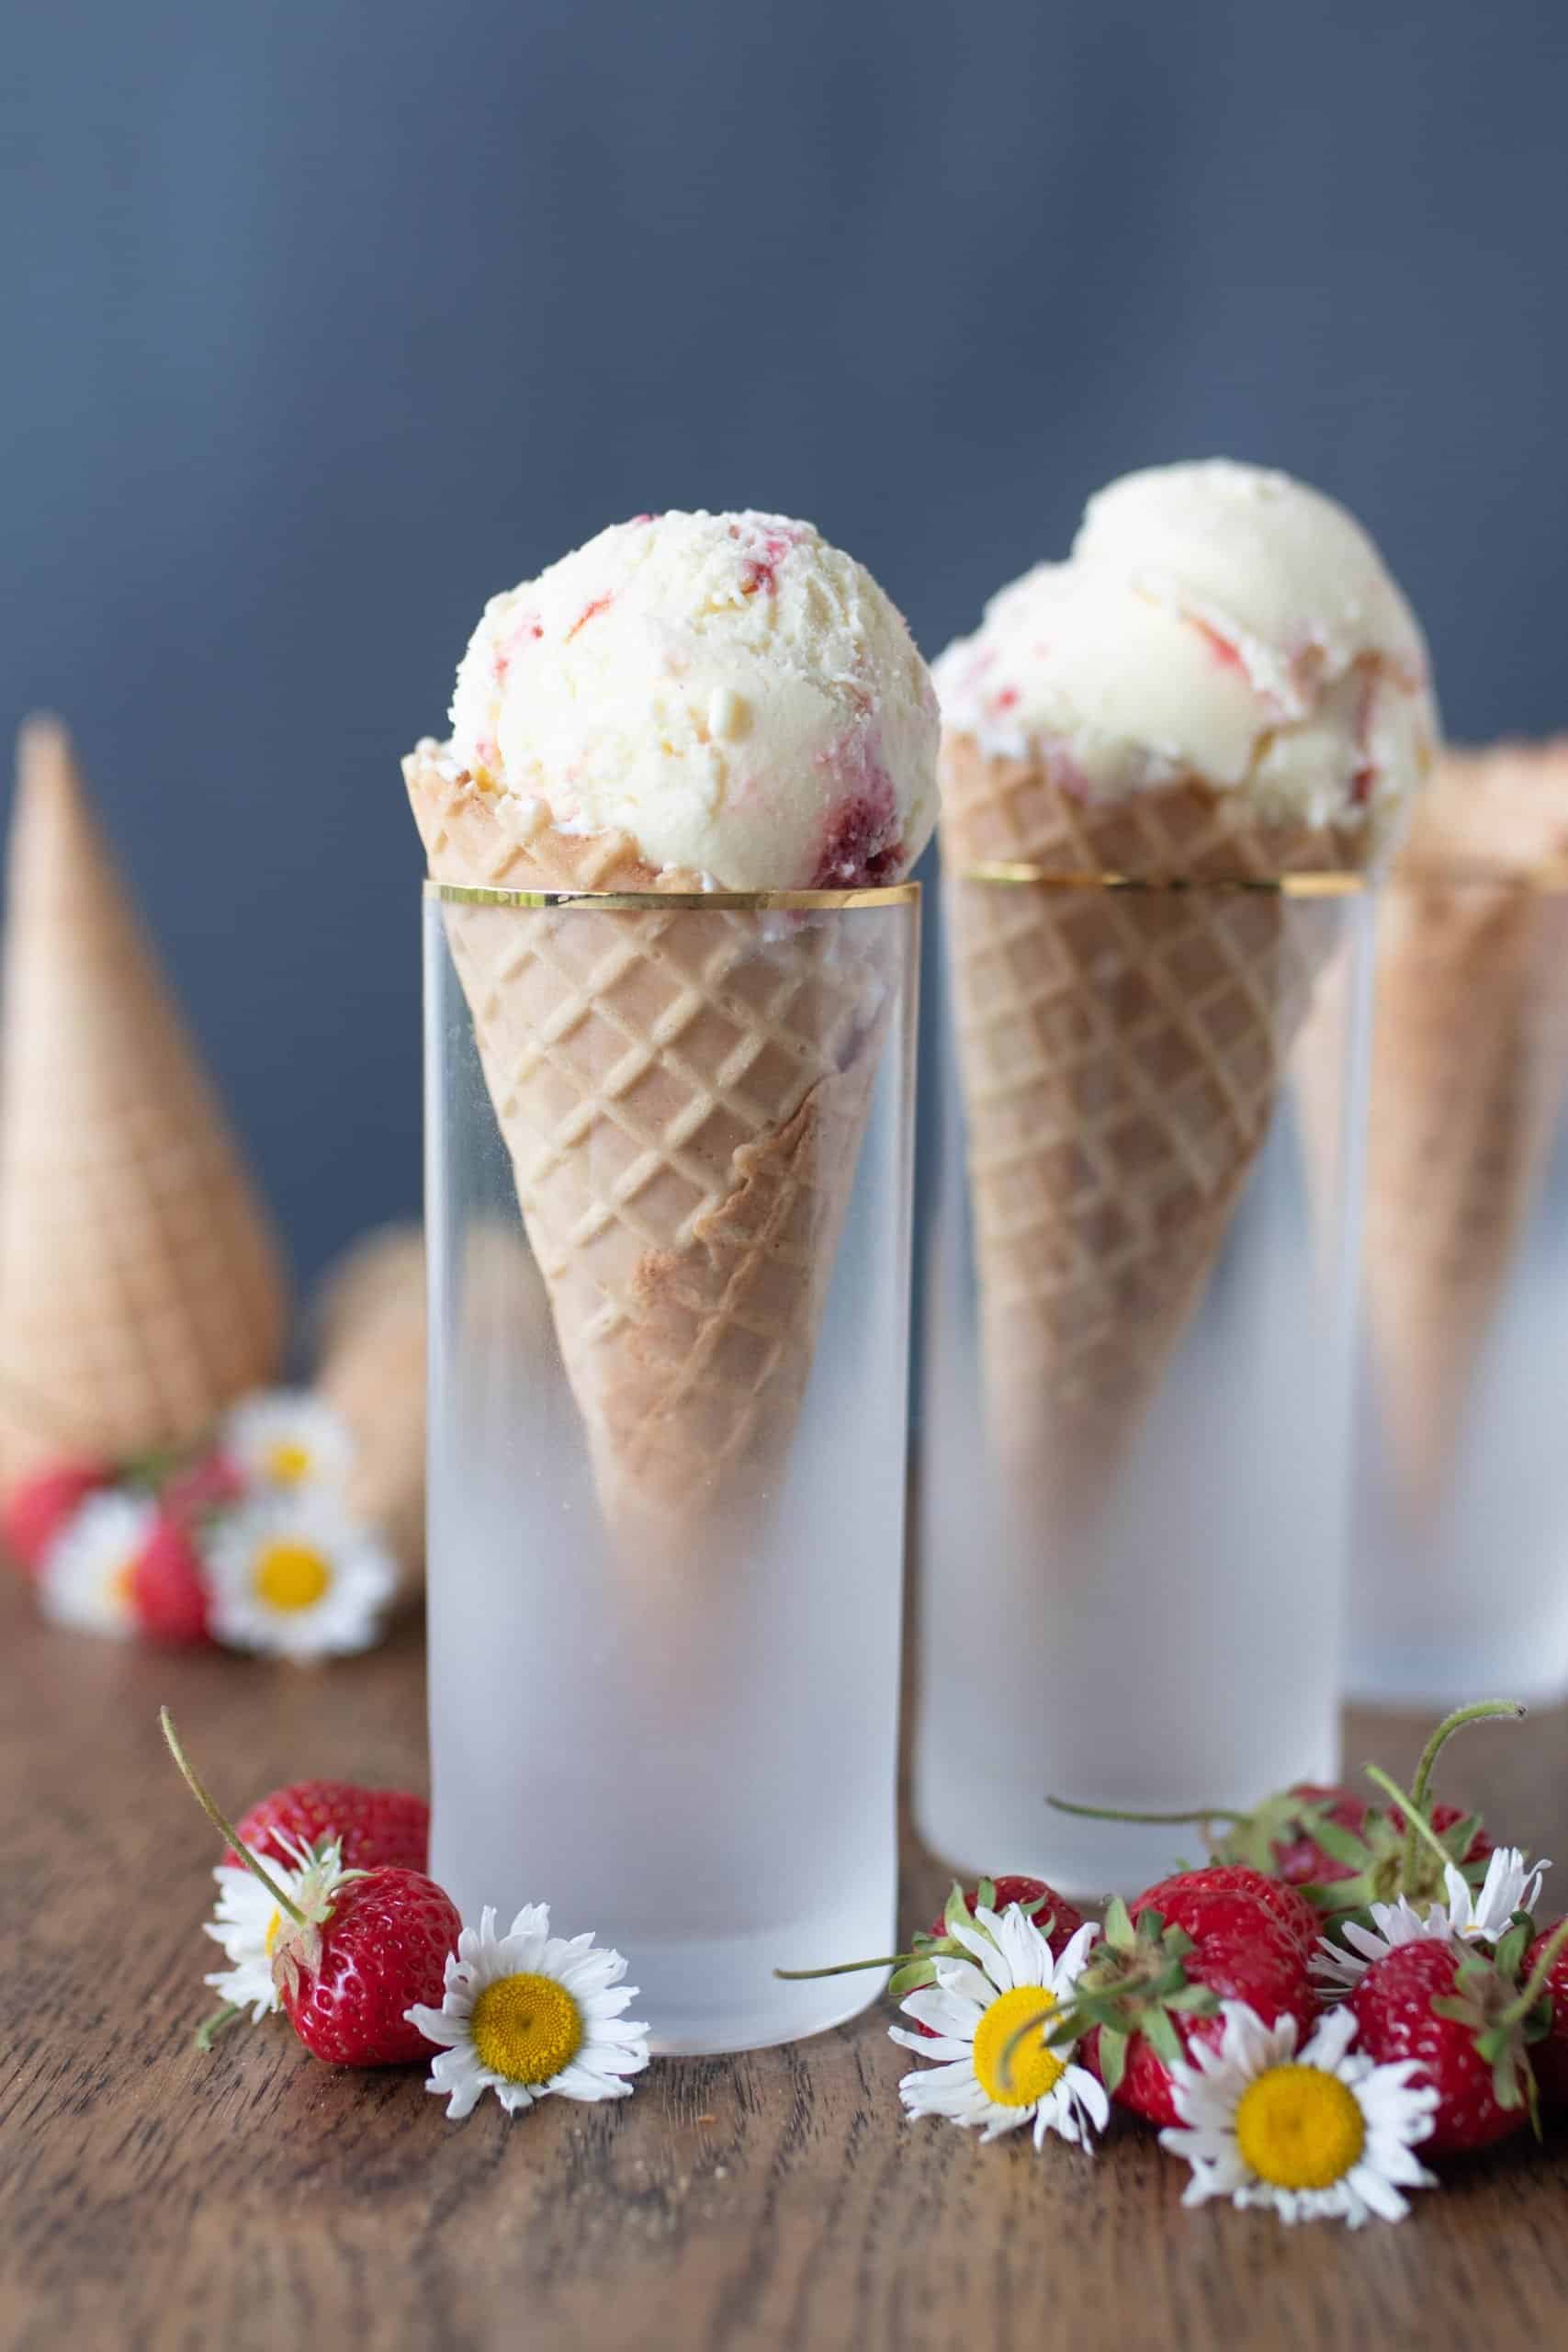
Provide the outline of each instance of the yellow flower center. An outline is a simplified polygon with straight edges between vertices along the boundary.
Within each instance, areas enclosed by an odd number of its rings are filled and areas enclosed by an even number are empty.
[[[110,1607],[119,1613],[127,1612],[131,1609],[133,1581],[137,1562],[135,1555],[129,1557],[111,1572],[107,1581],[107,1598]]]
[[[269,1958],[273,1956],[276,1941],[283,1926],[283,1913],[275,1907],[270,1917],[265,1935],[265,1951]]]
[[[268,1447],[265,1459],[268,1476],[273,1484],[289,1487],[298,1486],[307,1478],[312,1466],[311,1455],[308,1448],[295,1440],[277,1440]]]
[[[1252,2171],[1269,2185],[1293,2190],[1326,2188],[1343,2178],[1359,2160],[1365,2144],[1365,2123],[1358,2100],[1343,2082],[1318,2068],[1285,2064],[1269,2070],[1248,2086],[1236,2105],[1235,2130],[1239,2152]]]
[[[1055,2002],[1051,1994],[1038,1986],[1021,1986],[1000,1996],[984,2013],[975,2031],[973,2046],[975,2071],[981,2088],[997,2106],[1029,2107],[1048,2095],[1065,2072],[1066,2060],[1045,2045],[1044,2034]],[[1040,2030],[1032,2034],[1022,2030],[1036,2020]]]
[[[252,1579],[257,1597],[270,1609],[282,1612],[301,1611],[315,1605],[326,1592],[333,1579],[329,1562],[313,1546],[279,1541],[264,1547],[256,1556]]]
[[[470,2030],[474,2051],[484,2067],[510,2081],[535,2086],[547,2082],[569,2064],[581,2045],[583,2035],[581,2014],[573,1997],[555,1980],[536,1973],[519,1973],[498,1979],[481,1988],[473,2006]]]

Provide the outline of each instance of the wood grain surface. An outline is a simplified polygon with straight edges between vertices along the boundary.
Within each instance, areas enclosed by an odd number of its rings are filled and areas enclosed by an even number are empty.
[[[417,1784],[424,1769],[422,1659],[412,1632],[378,1655],[315,1676],[212,1657],[164,1657],[42,1627],[20,1591],[1,1592],[0,1851],[5,1870],[0,1989],[0,2341],[17,2351],[203,2352],[372,2343],[378,2352],[616,2346],[626,2352],[1055,2352],[1055,2346],[1359,2347],[1568,2343],[1568,2142],[1461,2168],[1399,2228],[1283,2230],[1269,2216],[1179,2209],[1186,2171],[1123,2121],[1094,2164],[1056,2144],[984,2147],[953,2129],[902,2120],[895,2086],[904,2063],[877,2012],[811,2042],[729,2060],[659,2062],[631,2100],[592,2109],[554,2101],[512,2124],[491,2102],[455,2127],[415,2072],[352,2076],[311,2061],[278,2020],[197,2052],[213,1842],[165,1759],[153,1715],[165,1698],[221,1791],[239,1801],[307,1771]],[[1568,1717],[1469,1735],[1466,1788],[1499,1829],[1568,1859]],[[1351,1724],[1348,1752],[1409,1770],[1416,1726]],[[931,1911],[942,1873],[912,1854],[906,1886],[911,1921]]]

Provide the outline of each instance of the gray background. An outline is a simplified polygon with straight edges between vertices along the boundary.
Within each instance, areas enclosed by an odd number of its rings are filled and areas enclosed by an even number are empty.
[[[56,3],[8,13],[1,66],[0,725],[39,702],[68,714],[136,882],[306,1270],[364,1223],[418,1202],[417,851],[395,763],[419,732],[440,730],[455,663],[482,601],[613,519],[647,507],[755,503],[804,514],[872,564],[933,652],[1004,579],[1067,542],[1085,493],[1132,464],[1216,450],[1281,463],[1342,495],[1371,525],[1429,626],[1450,727],[1466,737],[1568,722],[1564,657],[1568,331],[1563,316],[1568,12],[1560,0],[1224,6],[1222,0],[214,0],[207,6]]]

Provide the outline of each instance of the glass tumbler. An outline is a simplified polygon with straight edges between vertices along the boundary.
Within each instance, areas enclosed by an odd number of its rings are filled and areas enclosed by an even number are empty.
[[[721,2052],[798,2038],[852,2016],[880,1989],[876,1974],[784,1984],[773,1972],[890,1951],[896,1896],[896,1769],[907,1441],[911,1148],[919,890],[598,898],[468,891],[429,884],[425,910],[427,1207],[432,1309],[428,1601],[434,1870],[468,1919],[543,1899],[560,1932],[590,1930],[625,1953],[657,2050]]]
[[[1568,873],[1487,873],[1400,867],[1382,894],[1378,920],[1354,1544],[1348,1676],[1354,1695],[1386,1703],[1442,1707],[1493,1691],[1546,1703],[1568,1696]]]
[[[1160,883],[997,868],[949,878],[943,899],[935,1192],[925,1230],[915,1816],[927,1843],[961,1870],[1034,1871],[1071,1893],[1132,1890],[1201,1847],[1198,1831],[1079,1818],[1051,1808],[1049,1796],[1134,1812],[1249,1806],[1265,1792],[1336,1768],[1348,1492],[1355,1252],[1365,1069],[1365,896],[1355,876],[1295,875],[1272,883]]]

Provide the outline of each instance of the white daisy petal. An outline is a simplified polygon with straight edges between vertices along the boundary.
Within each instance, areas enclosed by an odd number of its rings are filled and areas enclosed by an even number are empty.
[[[88,1496],[46,1550],[38,1574],[38,1597],[43,1613],[57,1623],[119,1639],[131,1638],[137,1628],[131,1596],[132,1571],[154,1532],[158,1505],[149,1498],[109,1488]]]
[[[1271,2207],[1284,2222],[1337,2218],[1357,2228],[1371,2216],[1398,2220],[1407,2211],[1400,2188],[1432,2184],[1411,2148],[1429,2133],[1437,2093],[1412,2084],[1413,2062],[1380,2067],[1351,2048],[1357,2024],[1350,2009],[1332,2010],[1319,2019],[1297,2055],[1294,2019],[1268,2030],[1243,2004],[1226,2003],[1218,2068],[1210,2062],[1203,2075],[1190,2063],[1172,2069],[1173,2099],[1181,2123],[1160,2133],[1161,2145],[1193,2167],[1184,2204],[1228,2194],[1238,2208]],[[1359,2131],[1345,2118],[1347,2100],[1359,2111]],[[1258,2106],[1250,2096],[1267,2082],[1274,2086]],[[1302,2076],[1320,2075],[1323,2087],[1310,2093]],[[1287,2109],[1280,2122],[1275,2101],[1282,2096]],[[1344,2169],[1325,2178],[1337,2161]]]
[[[395,1564],[378,1542],[326,1489],[302,1488],[295,1493],[262,1492],[198,1531],[197,1538],[212,1592],[212,1632],[228,1646],[304,1660],[360,1651],[378,1640],[398,1580]]]
[[[625,2098],[649,2062],[648,2028],[620,2014],[637,1992],[621,1983],[626,1965],[620,1954],[594,1946],[592,1937],[551,1938],[547,1906],[539,1904],[518,1911],[506,1936],[496,1935],[496,1911],[486,1906],[478,1928],[462,1930],[457,1957],[447,1961],[446,1992],[441,2010],[423,2007],[405,2013],[429,2041],[446,2044],[432,2061],[427,2088],[448,2096],[448,2119],[460,2120],[490,2089],[508,2114],[520,2113],[547,2095],[586,2101]],[[519,1976],[536,1981],[501,1996],[501,2007],[485,2017],[486,1996]],[[549,2066],[548,2075],[524,2072],[532,2065]]]
[[[241,1472],[248,1488],[292,1494],[322,1487],[341,1496],[354,1465],[356,1451],[351,1430],[339,1413],[321,1396],[310,1391],[271,1391],[250,1396],[231,1409],[219,1428],[219,1449]]]
[[[1087,2147],[1110,2113],[1104,2088],[1081,2066],[1064,2061],[1034,2097],[1018,2093],[1018,2067],[1003,2064],[1003,2052],[1055,2003],[1066,1997],[1095,1931],[1089,1928],[1075,1937],[1059,1962],[1022,1906],[1012,1905],[1003,1914],[977,1907],[973,1922],[957,1923],[952,1932],[974,1961],[936,1960],[936,1985],[914,1991],[901,2003],[905,2016],[933,2030],[934,2039],[892,2026],[889,2038],[929,2063],[900,2078],[899,2096],[911,2119],[938,2115],[992,2142],[1031,2125],[1036,2148],[1049,2133]],[[1043,2052],[1038,2033],[1021,2063],[1039,2066]]]

